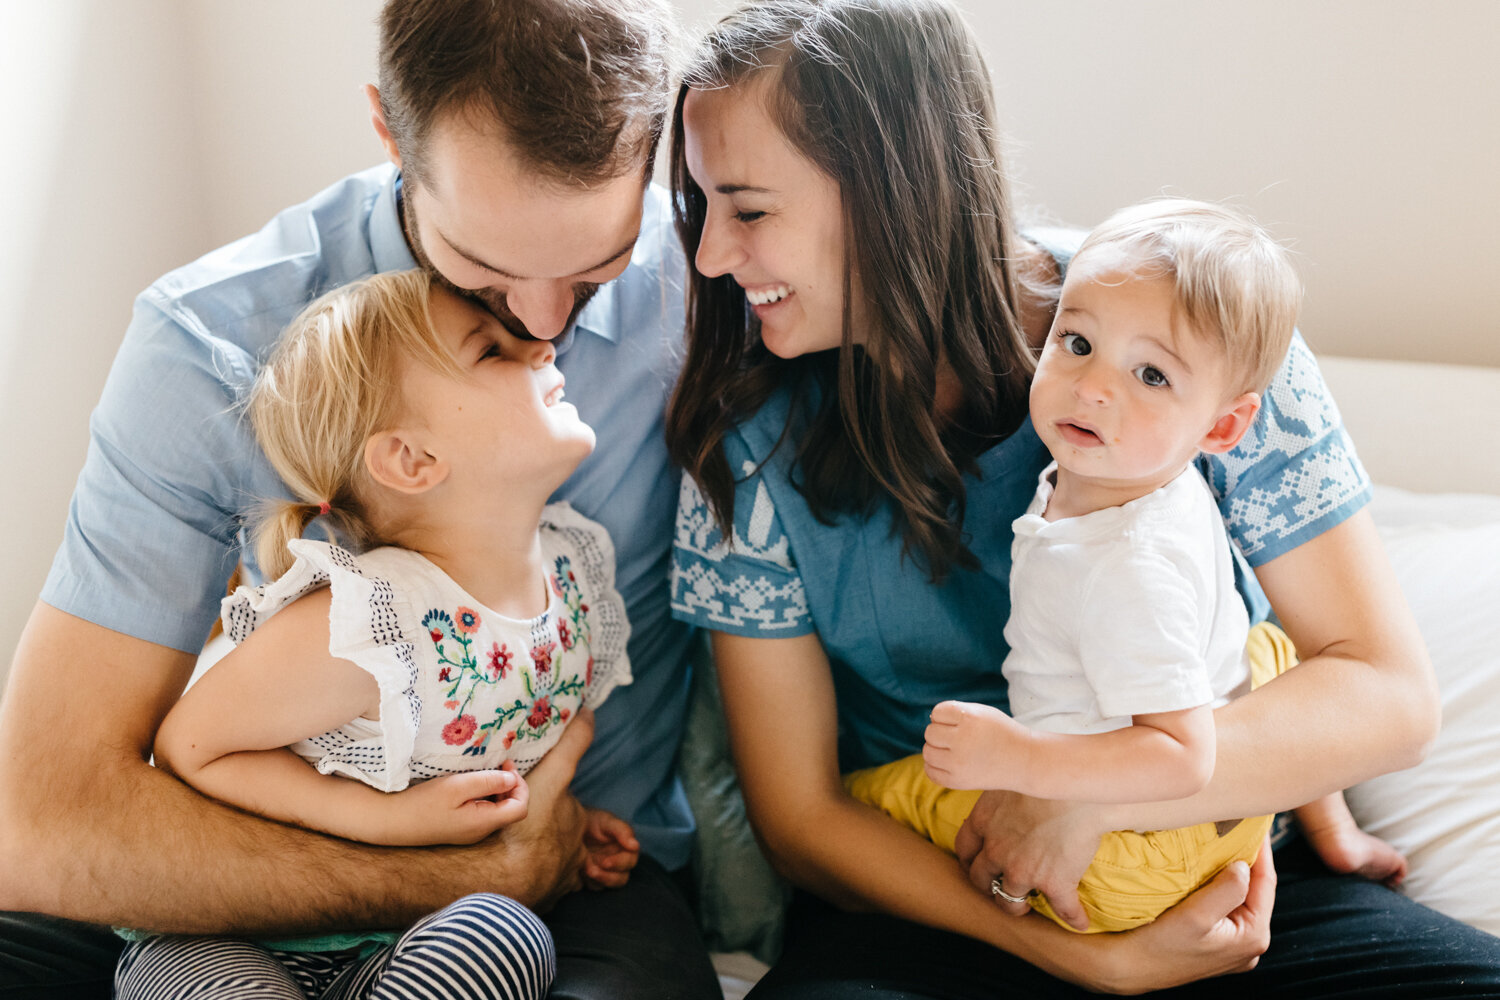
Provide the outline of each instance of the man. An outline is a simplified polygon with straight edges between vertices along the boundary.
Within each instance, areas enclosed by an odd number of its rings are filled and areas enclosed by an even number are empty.
[[[670,621],[665,579],[677,486],[661,438],[660,416],[681,329],[681,255],[670,230],[665,196],[647,184],[667,102],[668,11],[656,0],[390,0],[381,18],[380,89],[368,88],[373,122],[393,164],[352,176],[280,216],[260,232],[166,276],[143,293],[91,426],[91,443],[56,562],[18,648],[0,720],[0,909],[0,931],[0,995],[107,988],[117,948],[107,923],[164,932],[269,935],[337,928],[400,927],[470,891],[502,892],[545,912],[560,955],[555,996],[716,996],[718,988],[680,884],[693,825],[673,769],[686,696],[687,629]],[[283,325],[322,291],[372,273],[419,266],[480,301],[517,334],[553,341],[573,400],[598,433],[598,447],[558,495],[609,529],[618,551],[617,583],[631,613],[634,680],[599,712],[592,747],[560,745],[532,774],[529,818],[474,848],[376,849],[252,818],[200,796],[147,764],[156,727],[190,676],[257,499],[286,493],[234,409]],[[581,801],[629,819],[644,849],[626,888],[580,894]]]

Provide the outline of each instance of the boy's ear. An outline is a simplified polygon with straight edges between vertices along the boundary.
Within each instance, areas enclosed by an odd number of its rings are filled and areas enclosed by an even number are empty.
[[[385,119],[378,89],[374,84],[366,84],[363,89],[369,103],[372,124],[389,160],[399,169],[401,168],[401,159],[395,143]]]
[[[446,479],[450,470],[446,461],[426,450],[417,433],[402,428],[375,433],[367,441],[364,452],[364,462],[369,475],[379,484],[408,495],[420,494],[438,485]]]
[[[1199,443],[1198,450],[1206,453],[1217,454],[1229,451],[1238,444],[1250,427],[1259,408],[1261,400],[1259,394],[1249,391],[1231,400],[1221,412],[1215,423]]]

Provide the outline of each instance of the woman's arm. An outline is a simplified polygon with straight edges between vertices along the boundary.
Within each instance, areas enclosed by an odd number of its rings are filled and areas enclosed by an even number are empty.
[[[1076,935],[1037,915],[1011,919],[996,909],[989,895],[970,886],[954,859],[874,808],[858,803],[844,792],[837,765],[835,696],[827,659],[815,635],[784,639],[758,639],[715,633],[714,647],[732,746],[751,821],[775,867],[794,882],[848,909],[873,909],[982,940],[1025,959],[1059,977],[1094,989],[1135,992],[1250,968],[1265,947],[1274,877],[1266,860],[1250,880],[1243,869],[1229,871],[1165,918],[1140,930],[1114,935]]]
[[[1182,800],[1109,807],[1038,801],[1001,792],[984,795],[959,836],[957,847],[975,885],[986,885],[996,872],[1005,872],[1008,890],[1041,889],[1055,905],[1070,906],[1087,859],[1078,846],[1059,853],[1056,844],[1078,844],[1111,829],[1157,829],[1264,814],[1291,808],[1382,773],[1409,767],[1420,761],[1437,732],[1441,712],[1431,667],[1422,641],[1367,511],[1361,511],[1337,526],[1258,568],[1256,575],[1303,660],[1296,668],[1216,711],[1217,761],[1213,777],[1201,793]]]
[[[345,777],[321,774],[286,747],[300,740],[318,736],[360,717],[378,718],[379,690],[375,678],[356,664],[328,653],[331,591],[325,588],[307,594],[279,612],[206,672],[166,715],[154,745],[157,762],[206,795],[266,817],[358,841],[395,846],[474,843],[526,815],[526,785],[513,768],[447,775],[390,794]]]

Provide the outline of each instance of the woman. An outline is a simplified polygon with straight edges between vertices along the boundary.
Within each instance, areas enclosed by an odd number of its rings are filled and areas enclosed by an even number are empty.
[[[1286,678],[1217,712],[1218,769],[1204,792],[1180,801],[1103,809],[986,793],[958,838],[960,863],[844,792],[839,774],[918,751],[930,706],[950,697],[1002,706],[1011,520],[1025,510],[1046,454],[1024,419],[1033,352],[1046,336],[1065,252],[1032,244],[1015,231],[995,150],[988,76],[966,27],[943,0],[776,0],[744,9],[714,29],[687,75],[673,123],[672,174],[681,236],[698,269],[690,284],[688,353],[669,416],[669,445],[687,470],[674,571],[675,613],[712,630],[731,739],[753,824],[773,863],[801,888],[784,955],[755,996],[871,996],[870,985],[904,996],[1077,995],[1075,986],[1133,993],[1256,969],[1212,985],[1215,994],[1373,992],[1407,982],[1414,997],[1500,991],[1500,942],[1366,882],[1333,876],[1294,845],[1281,855],[1280,889],[1266,850],[1252,872],[1233,868],[1149,926],[1121,935],[1075,936],[995,898],[1043,890],[1064,915],[1077,906],[1074,888],[1103,831],[1170,827],[1281,810],[1419,759],[1438,722],[1430,666],[1363,507],[1370,491],[1304,345],[1294,344],[1262,420],[1237,452],[1204,466],[1231,529],[1305,662]],[[1251,580],[1252,608],[1264,616],[1265,600]]]

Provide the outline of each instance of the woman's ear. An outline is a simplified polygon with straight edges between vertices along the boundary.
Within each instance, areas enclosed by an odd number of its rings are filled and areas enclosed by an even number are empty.
[[[367,441],[364,452],[365,467],[374,481],[393,490],[410,495],[420,494],[438,485],[446,479],[450,471],[446,461],[426,450],[418,432],[402,429],[394,429],[375,433]]]
[[[1237,397],[1228,403],[1208,432],[1199,443],[1198,448],[1201,452],[1217,454],[1229,451],[1238,444],[1251,425],[1260,407],[1260,395],[1250,391]]]

